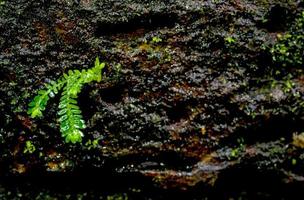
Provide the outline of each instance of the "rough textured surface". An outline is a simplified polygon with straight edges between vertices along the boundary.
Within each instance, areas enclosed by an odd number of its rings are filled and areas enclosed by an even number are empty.
[[[303,191],[304,183],[303,165],[304,161],[304,152],[292,145],[292,138],[294,133],[303,131],[303,109],[298,109],[293,94],[303,96],[304,90],[303,72],[292,76],[293,86],[288,92],[282,83],[270,88],[270,71],[276,67],[268,51],[262,46],[272,46],[277,40],[276,34],[288,31],[296,16],[303,8],[302,1],[289,1],[285,3],[279,0],[230,1],[218,0],[202,1],[198,0],[146,1],[128,0],[124,1],[64,0],[40,1],[19,0],[0,4],[0,113],[1,177],[0,196],[4,199],[21,199],[25,197],[32,199],[63,198],[114,198],[131,199],[166,198],[174,196],[197,199],[208,198],[276,199],[291,199]],[[105,80],[100,84],[93,84],[85,88],[79,98],[79,103],[88,126],[83,145],[65,145],[60,135],[56,113],[57,99],[52,100],[43,119],[33,120],[26,115],[27,104],[44,82],[56,79],[69,69],[79,69],[92,67],[96,55],[108,64],[104,72]],[[32,153],[25,151],[27,140],[36,148]],[[93,183],[97,178],[100,186]],[[39,189],[32,190],[33,185]]]

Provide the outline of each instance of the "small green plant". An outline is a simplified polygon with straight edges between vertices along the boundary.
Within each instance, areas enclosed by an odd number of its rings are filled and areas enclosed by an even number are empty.
[[[229,44],[232,44],[236,42],[236,39],[231,36],[229,36],[225,38],[225,42]]]
[[[297,163],[297,159],[293,158],[291,161],[292,166],[293,165],[296,165]]]
[[[152,36],[151,43],[158,43],[162,42],[162,38],[158,37],[159,36],[154,36],[153,38]]]
[[[122,193],[122,194],[117,193],[119,194],[110,195],[106,197],[106,200],[128,200],[128,196],[126,194]]]
[[[237,146],[235,148],[231,149],[230,155],[229,159],[235,159],[239,157],[244,151],[245,149],[244,140],[243,138],[239,138],[238,140],[237,138]]]
[[[33,118],[41,117],[44,115],[42,113],[45,109],[48,101],[50,97],[54,97],[61,89],[62,91],[61,96],[58,108],[59,108],[58,115],[59,115],[60,131],[65,139],[65,142],[70,142],[74,143],[82,141],[83,134],[81,130],[86,127],[84,120],[83,121],[81,111],[77,103],[77,97],[81,90],[84,84],[94,81],[100,82],[102,77],[101,73],[103,68],[105,67],[105,63],[101,63],[97,57],[93,68],[86,70],[78,71],[80,70],[69,70],[67,75],[66,72],[57,82],[53,81],[45,85],[45,89],[39,90],[37,96],[29,103],[28,114]]]
[[[86,146],[88,150],[95,149],[99,146],[99,144],[100,138],[98,138],[93,140],[89,139],[85,144],[85,146]]]
[[[31,141],[26,141],[23,153],[27,153],[31,154],[35,152],[36,148],[32,143]]]

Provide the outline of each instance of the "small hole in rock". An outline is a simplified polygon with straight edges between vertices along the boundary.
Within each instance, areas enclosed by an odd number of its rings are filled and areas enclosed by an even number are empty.
[[[288,22],[288,16],[290,16],[290,14],[287,8],[282,7],[278,5],[272,7],[268,14],[267,21],[263,26],[269,31],[271,32],[282,31],[286,30]]]
[[[167,114],[169,119],[175,122],[176,122],[182,119],[182,118],[186,118],[188,115],[188,111],[187,104],[185,103],[177,103],[176,105],[167,110]]]
[[[106,88],[100,91],[100,95],[103,100],[108,103],[116,103],[122,101],[124,91],[124,87],[120,85],[116,85],[118,86],[109,87],[111,88]]]

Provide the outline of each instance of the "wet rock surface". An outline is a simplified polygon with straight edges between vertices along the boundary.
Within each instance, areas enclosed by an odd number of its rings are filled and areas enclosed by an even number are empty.
[[[303,73],[297,73],[293,77],[293,87],[287,91],[285,83],[270,87],[269,72],[276,67],[264,46],[275,44],[277,39],[276,35],[288,31],[297,14],[304,8],[301,1],[230,1],[213,0],[207,1],[134,1],[55,0],[49,1],[20,1],[6,2],[0,5],[0,113],[1,178],[0,193],[1,199],[57,199],[63,198],[82,199],[165,199],[171,197],[182,197],[186,199],[226,199],[230,198],[253,199],[297,199],[304,186],[303,164],[304,160],[303,151],[293,144],[293,134],[303,132],[303,109],[298,109],[293,96],[304,96]],[[96,56],[107,63],[103,81],[85,87],[79,97],[79,104],[87,124],[83,145],[65,144],[61,137],[56,113],[58,97],[50,101],[43,119],[33,120],[26,114],[27,104],[44,83],[54,80],[70,69],[90,68]]]

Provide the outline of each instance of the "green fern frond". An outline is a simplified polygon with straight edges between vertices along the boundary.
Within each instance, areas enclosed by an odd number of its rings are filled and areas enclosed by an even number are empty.
[[[87,72],[82,71],[82,78],[84,82],[84,83],[88,83],[94,81],[100,82],[102,78],[102,74],[101,72],[104,67],[105,67],[105,63],[100,63],[99,59],[97,57],[95,61],[95,66],[87,71]]]
[[[73,142],[71,143],[81,142],[83,134],[80,130],[86,128],[85,123],[82,117],[80,109],[77,105],[77,101],[76,99],[78,94],[81,90],[83,83],[81,78],[81,74],[79,71],[69,72],[70,78],[67,79],[67,83],[62,94],[60,101],[58,115],[60,116],[59,120],[60,124],[60,130],[66,142]]]
[[[81,142],[83,135],[83,133],[79,130],[86,128],[84,120],[82,118],[81,111],[79,107],[77,105],[77,101],[73,98],[70,96],[66,94],[61,97],[64,101],[59,108],[60,110],[58,111],[60,126],[60,130],[62,134],[62,137],[65,137],[65,141],[68,142],[76,143],[77,142]]]
[[[39,91],[38,90],[38,94],[33,100],[33,101],[28,104],[29,108],[27,113],[31,115],[32,118],[41,117],[43,116],[42,113],[45,109],[50,96],[52,99],[64,85],[66,80],[62,79],[59,79],[59,80],[57,83],[53,81],[50,82],[50,84],[46,84],[45,88]]]
[[[100,82],[102,78],[102,70],[105,66],[105,63],[100,63],[99,59],[96,58],[94,67],[90,69],[81,71],[77,70],[69,70],[67,74],[65,72],[62,77],[57,82],[53,81],[50,84],[46,85],[45,89],[39,91],[37,96],[29,104],[28,114],[33,118],[38,117],[42,117],[42,112],[45,110],[49,97],[53,97],[63,88],[58,109],[59,109],[58,113],[60,126],[60,131],[65,139],[65,142],[70,142],[74,143],[81,142],[84,135],[82,131],[86,126],[82,116],[81,111],[77,103],[77,98],[84,84],[94,81]]]

